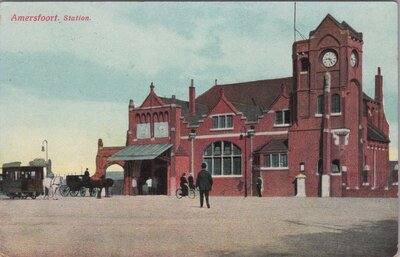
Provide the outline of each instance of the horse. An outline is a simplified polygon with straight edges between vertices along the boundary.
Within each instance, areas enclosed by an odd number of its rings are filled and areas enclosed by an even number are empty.
[[[91,195],[92,193],[93,188],[99,188],[99,190],[97,193],[97,198],[101,198],[101,193],[104,186],[105,190],[105,197],[110,197],[109,191],[109,187],[113,186],[114,182],[114,180],[110,178],[105,178],[105,176],[103,176],[99,179],[90,178],[88,184],[88,185]]]
[[[56,193],[59,188],[63,183],[63,177],[61,176],[56,176],[52,178],[48,177],[47,177],[43,179],[42,184],[44,193],[44,197],[46,200],[46,196],[48,200],[49,198],[50,197],[54,197]]]

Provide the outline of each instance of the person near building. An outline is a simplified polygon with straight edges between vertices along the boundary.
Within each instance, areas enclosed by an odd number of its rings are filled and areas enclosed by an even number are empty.
[[[257,182],[256,185],[257,189],[257,193],[259,197],[262,197],[263,181],[261,176],[260,174],[257,178]]]
[[[152,194],[152,179],[150,176],[146,181],[148,194]]]
[[[189,185],[190,190],[191,189],[195,189],[194,180],[193,176],[190,172],[188,178]]]
[[[152,179],[152,186],[153,194],[156,195],[158,194],[157,189],[158,191],[158,180],[157,176],[154,175]]]
[[[180,179],[180,186],[182,190],[182,196],[184,196],[188,195],[188,182],[186,178],[186,175],[187,174],[183,173]]]
[[[138,186],[136,177],[134,176],[132,179],[132,183],[133,195],[136,195],[134,196],[138,195],[138,189],[137,185]]]
[[[198,173],[196,181],[196,186],[199,187],[200,193],[200,208],[204,207],[203,206],[205,196],[207,207],[210,208],[209,197],[209,192],[212,188],[213,181],[212,178],[211,174],[207,171],[207,164],[202,162],[201,166],[202,170]]]

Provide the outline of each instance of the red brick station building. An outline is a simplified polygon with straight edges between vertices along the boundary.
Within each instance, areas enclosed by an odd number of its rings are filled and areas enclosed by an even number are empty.
[[[189,100],[160,97],[156,94],[155,87],[151,82],[149,95],[140,106],[134,106],[132,99],[129,104],[129,124],[125,146],[112,147],[103,145],[103,141],[99,138],[95,177],[103,176],[110,165],[119,164],[124,170],[124,195],[132,194],[131,181],[134,176],[138,178],[139,185],[149,177],[157,176],[159,181],[159,194],[174,195],[182,173],[191,174],[196,178],[202,162],[206,162],[214,181],[212,195],[227,196],[250,196],[256,194],[256,179],[259,174],[263,178],[263,196],[293,196],[297,194],[298,179],[304,181],[302,190],[310,197],[327,196],[333,197],[356,196],[396,196],[398,187],[393,185],[388,169],[389,155],[389,126],[384,112],[383,99],[383,78],[379,67],[375,76],[375,98],[363,94],[363,40],[362,33],[356,31],[345,22],[339,22],[328,14],[316,29],[310,32],[308,39],[294,42],[292,56],[293,73],[291,77],[227,84],[216,84],[197,98],[193,81],[188,89]]]

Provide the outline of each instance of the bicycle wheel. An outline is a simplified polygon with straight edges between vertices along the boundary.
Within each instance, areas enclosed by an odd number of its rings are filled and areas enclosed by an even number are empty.
[[[194,199],[195,197],[195,191],[192,189],[190,189],[188,193],[188,197],[191,199]]]
[[[179,199],[183,198],[182,197],[182,189],[180,188],[179,187],[176,191],[176,197]]]

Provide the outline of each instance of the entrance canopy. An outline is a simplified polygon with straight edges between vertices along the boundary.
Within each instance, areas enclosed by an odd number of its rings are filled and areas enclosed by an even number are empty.
[[[154,159],[161,154],[167,150],[172,147],[172,144],[144,144],[140,145],[134,145],[128,146],[119,151],[113,155],[107,160],[111,161],[121,161],[146,160],[150,160]]]

